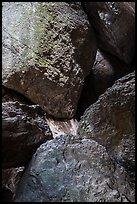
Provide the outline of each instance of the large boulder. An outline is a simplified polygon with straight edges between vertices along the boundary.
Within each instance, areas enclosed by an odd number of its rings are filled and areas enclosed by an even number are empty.
[[[56,138],[41,145],[33,157],[31,162],[28,168],[22,177],[18,187],[15,202],[130,202],[134,202],[134,189],[126,172],[110,158],[105,148],[94,141],[89,139],[77,140],[75,136],[70,135],[60,136]]]
[[[2,167],[5,168],[19,167],[22,166],[27,165],[27,164],[36,150],[39,146],[41,144],[47,141],[48,140],[53,138],[52,135],[51,131],[47,123],[46,118],[41,111],[40,107],[37,105],[29,105],[22,104],[16,101],[16,102],[9,101],[2,104]]]
[[[86,16],[79,3],[74,5],[63,2],[3,2],[2,15],[2,73],[3,85],[21,93],[35,103],[40,105],[48,114],[58,118],[71,118],[75,115],[77,104],[83,84],[85,76],[87,76],[90,71],[94,61],[96,53],[96,42],[93,31],[88,21]]]
[[[93,104],[86,110],[79,123],[78,132],[80,138],[89,138],[94,140],[98,142],[106,147],[109,154],[113,156],[117,162],[124,166],[126,170],[130,173],[130,175],[134,174],[135,168],[135,71],[129,74],[116,81],[112,87],[108,88],[106,92],[100,96],[97,102]]]
[[[98,41],[98,45],[103,49],[113,54],[119,58],[120,59],[129,64],[132,60],[134,56],[135,50],[135,3],[133,2],[83,2],[84,8],[88,15],[89,19],[91,23],[94,27],[96,32],[96,36]]]

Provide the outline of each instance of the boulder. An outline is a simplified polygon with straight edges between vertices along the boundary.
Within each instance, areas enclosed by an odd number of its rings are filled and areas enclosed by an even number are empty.
[[[27,164],[36,150],[39,145],[45,142],[50,139],[52,139],[52,134],[50,129],[47,123],[46,118],[41,111],[40,107],[37,105],[28,105],[22,104],[16,101],[17,102],[10,102],[10,101],[2,104],[2,166],[3,168],[7,168],[18,167],[27,165]]]
[[[83,2],[83,4],[84,8],[88,15],[89,19],[95,30],[98,43],[98,47],[99,46],[103,49],[116,56],[123,61],[128,64],[130,64],[134,56],[135,50],[135,3],[133,2]]]
[[[105,147],[90,139],[84,139],[80,140],[75,138],[77,137],[71,135],[59,136],[52,140],[45,143],[40,146],[34,155],[27,169],[23,175],[20,181],[17,191],[16,197],[14,202],[134,202],[134,189],[132,185],[128,176],[122,167],[121,167],[113,161],[106,151]]]
[[[40,105],[47,113],[57,118],[71,118],[75,115],[77,104],[85,78],[90,71],[94,61],[96,53],[96,41],[93,30],[88,21],[87,17],[79,3],[78,3],[77,7],[73,5],[63,2],[3,2],[2,15],[2,75],[3,85],[8,88],[12,89],[22,94],[28,98],[33,102]]]
[[[79,123],[78,134],[80,138],[88,138],[92,139],[96,141],[100,144],[105,146],[109,154],[119,163],[127,170],[130,175],[134,175],[135,167],[135,72],[132,72],[116,81],[114,85],[106,90],[106,92],[100,96],[97,102],[93,104],[86,110]]]

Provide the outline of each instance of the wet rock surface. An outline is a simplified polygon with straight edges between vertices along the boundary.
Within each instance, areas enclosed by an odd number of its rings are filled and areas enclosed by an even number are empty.
[[[19,167],[22,166],[26,165],[28,161],[29,161],[39,145],[46,141],[50,139],[52,139],[52,134],[50,129],[46,121],[46,117],[44,117],[40,112],[41,108],[37,105],[31,105],[29,106],[24,104],[20,104],[20,103],[16,101],[17,102],[4,102],[2,105],[2,156],[3,156],[2,160],[2,164],[3,168]]]
[[[47,201],[54,202],[96,202],[133,202],[134,191],[127,175],[123,168],[116,164],[110,157],[103,146],[92,140],[88,139],[77,140],[74,136],[70,135],[68,136],[63,136],[57,137],[53,140],[47,142],[39,147],[36,153],[35,153],[29,166],[22,178],[16,195],[15,202],[49,202]]]
[[[93,139],[106,147],[108,152],[114,157],[117,162],[124,166],[127,171],[129,170],[130,174],[134,173],[135,169],[135,110],[135,72],[134,72],[127,75],[116,81],[114,85],[110,88],[108,88],[106,92],[99,97],[98,101],[89,107],[85,112],[80,121],[78,129],[78,133],[81,138],[88,138]]]
[[[133,2],[82,2],[83,6],[88,15],[89,19],[91,23],[94,27],[98,44],[101,48],[116,56],[120,59],[124,61],[126,63],[130,64],[134,56],[135,50],[135,3]]]
[[[89,23],[85,14],[78,3],[77,9],[73,6],[64,2],[18,2],[4,2],[2,12],[3,17],[2,20],[2,43],[3,47],[2,53],[3,61],[2,68],[3,66],[2,73],[3,85],[16,91],[17,91],[27,97],[35,103],[40,105],[47,113],[58,118],[71,118],[76,114],[77,104],[85,78],[89,73],[94,61],[96,52],[96,40],[92,28]]]

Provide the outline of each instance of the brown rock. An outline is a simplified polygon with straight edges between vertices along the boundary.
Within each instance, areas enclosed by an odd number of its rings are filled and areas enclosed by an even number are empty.
[[[93,139],[106,147],[109,154],[113,156],[113,158],[125,168],[134,179],[135,163],[135,104],[135,72],[134,72],[127,75],[116,81],[114,85],[110,88],[108,88],[106,92],[99,97],[98,101],[89,107],[85,112],[79,124],[78,133],[81,138],[88,138]]]
[[[50,139],[52,139],[52,134],[48,125],[47,126],[46,117],[40,113],[41,110],[39,106],[33,105],[28,106],[26,105],[21,104],[18,102],[6,102],[2,104],[2,164],[3,168],[19,167],[22,166],[26,165],[31,158],[34,153],[39,145],[45,142]]]
[[[2,71],[3,85],[16,91],[17,91],[27,97],[33,102],[40,105],[48,114],[58,118],[71,118],[75,115],[77,104],[81,91],[83,85],[84,79],[89,73],[94,61],[96,52],[96,40],[92,28],[89,23],[86,15],[78,3],[77,9],[72,6],[64,2],[3,2],[2,37],[3,51],[2,55],[3,59]]]
[[[132,60],[135,52],[135,3],[133,2],[83,2],[84,7],[86,12],[87,12],[89,19],[91,23],[94,27],[96,32],[96,36],[98,40],[98,46],[112,54],[113,54],[126,63],[130,64]]]

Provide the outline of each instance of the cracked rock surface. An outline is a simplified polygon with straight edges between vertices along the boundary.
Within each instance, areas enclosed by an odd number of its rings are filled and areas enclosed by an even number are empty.
[[[122,167],[115,163],[111,158],[106,151],[105,147],[92,140],[88,139],[84,139],[80,140],[75,138],[75,136],[71,135],[63,136],[56,137],[56,138],[41,145],[36,152],[33,157],[27,169],[22,178],[17,191],[15,202],[49,202],[91,202],[134,202],[134,190],[129,178],[127,174]]]

